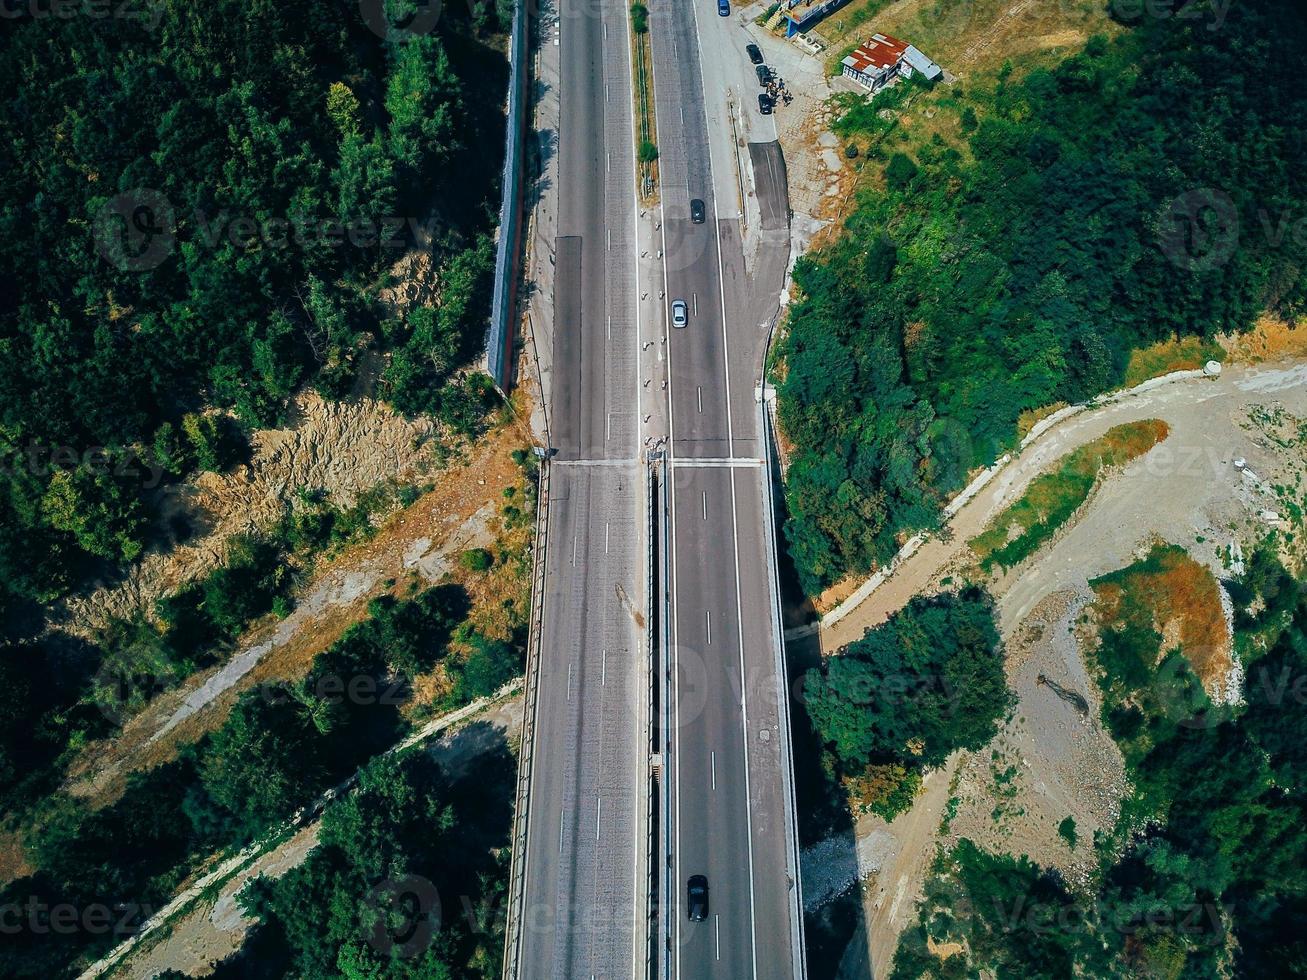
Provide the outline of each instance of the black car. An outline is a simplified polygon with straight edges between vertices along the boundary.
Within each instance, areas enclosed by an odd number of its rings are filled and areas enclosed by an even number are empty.
[[[705,921],[708,915],[709,903],[709,891],[707,878],[703,875],[694,875],[688,879],[687,888],[687,903],[688,917],[690,921]]]
[[[772,74],[768,66],[761,64],[756,66],[756,72],[759,84],[765,86],[771,82],[772,78]]]
[[[751,43],[746,46],[746,51],[751,62],[755,65],[759,65],[763,64],[764,58],[758,46]]]
[[[765,93],[758,94],[758,104],[759,112],[763,115],[768,115],[772,114],[773,108],[773,100]]]
[[[706,211],[704,201],[700,199],[691,199],[690,204],[690,214],[692,222],[698,224],[704,223],[706,215]]]

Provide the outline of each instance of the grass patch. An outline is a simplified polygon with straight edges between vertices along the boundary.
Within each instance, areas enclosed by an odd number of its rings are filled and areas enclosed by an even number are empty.
[[[1221,682],[1230,665],[1229,641],[1217,581],[1210,571],[1177,545],[1156,545],[1143,560],[1092,581],[1099,620],[1100,646],[1097,657],[1105,681],[1104,690],[1109,702],[1123,704],[1135,692],[1154,681],[1160,655],[1182,651],[1189,667],[1204,684]]]
[[[1011,568],[1037,551],[1071,516],[1088,497],[1104,469],[1123,465],[1138,457],[1166,438],[1169,428],[1161,420],[1143,420],[1114,427],[1101,437],[1067,455],[1058,468],[1035,477],[1022,497],[1002,512],[983,533],[968,542],[986,572],[994,567]]]
[[[1132,387],[1145,381],[1175,371],[1201,368],[1209,360],[1223,360],[1224,354],[1222,348],[1213,341],[1194,336],[1181,338],[1174,337],[1131,352],[1124,380],[1125,387]]]
[[[1039,422],[1055,413],[1068,405],[1066,401],[1059,401],[1036,409],[1029,409],[1020,413],[1018,417],[1018,433],[1020,438],[1024,439]]]
[[[633,77],[636,93],[636,121],[638,138],[637,165],[640,193],[647,200],[654,196],[657,180],[657,135],[653,91],[652,62],[649,47],[648,10],[642,3],[635,3],[631,7]]]

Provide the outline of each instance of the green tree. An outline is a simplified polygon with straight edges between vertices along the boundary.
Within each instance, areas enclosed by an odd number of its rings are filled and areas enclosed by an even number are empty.
[[[875,762],[902,761],[921,766],[938,766],[957,748],[978,749],[997,733],[997,723],[1014,699],[1005,682],[1002,645],[995,626],[993,601],[978,587],[911,601],[909,605],[827,662],[824,670],[809,670],[804,685],[808,711],[823,742],[829,743],[844,772],[856,774]]]

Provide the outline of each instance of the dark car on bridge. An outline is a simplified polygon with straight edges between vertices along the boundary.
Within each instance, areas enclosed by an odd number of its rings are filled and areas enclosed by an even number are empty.
[[[772,114],[774,102],[767,93],[759,93],[758,98],[758,102],[759,112],[763,115],[767,115]]]
[[[768,66],[761,64],[756,66],[756,72],[759,84],[766,87],[772,80],[772,74]]]
[[[758,45],[750,43],[746,47],[746,52],[751,62],[755,65],[759,65],[763,64],[764,58]]]
[[[694,875],[689,878],[687,885],[687,905],[688,917],[690,921],[703,921],[707,919],[709,908],[709,890],[707,877],[703,875]]]
[[[691,199],[690,204],[690,215],[693,223],[701,224],[705,222],[706,212],[704,201],[700,199]]]

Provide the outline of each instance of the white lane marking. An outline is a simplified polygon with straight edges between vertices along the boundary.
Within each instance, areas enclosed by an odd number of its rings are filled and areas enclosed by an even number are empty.
[[[612,336],[611,330],[612,324],[612,318],[610,313],[607,317],[606,330],[606,339],[611,340]]]
[[[606,521],[605,528],[605,554],[609,554],[610,532],[610,524]]]
[[[720,940],[720,914],[715,914],[715,953],[717,961],[721,959]]]
[[[611,150],[606,155],[607,162],[606,165],[606,169],[608,173],[611,173]]]
[[[602,799],[600,796],[596,801],[596,841],[600,840],[601,832],[601,828],[600,824],[602,808]]]
[[[601,686],[606,686],[606,658],[607,652],[605,648],[602,652],[601,663]]]
[[[577,536],[574,535],[573,549],[572,554],[571,564],[575,566],[578,553],[578,541]]]
[[[711,610],[706,610],[706,638],[708,646],[712,644],[712,635]]]
[[[611,229],[606,229],[606,235],[607,249],[611,251],[611,240],[612,238]]]
[[[551,462],[551,467],[606,467],[630,469],[639,464],[641,460],[634,458],[622,459],[617,457],[610,459],[577,459],[573,460],[557,459]]]
[[[605,82],[605,102],[610,102],[610,97],[609,84]]]
[[[700,468],[722,468],[755,469],[764,466],[764,461],[760,459],[744,457],[724,458],[694,457],[681,457],[669,463],[673,469]]]
[[[606,432],[605,441],[611,441],[611,430],[612,412],[608,412],[606,415]]]
[[[568,668],[566,691],[566,699],[568,703],[570,703],[573,669],[573,663],[569,661]]]
[[[711,775],[712,787],[715,792],[716,789],[716,776],[715,755],[715,751],[710,751],[710,757]]]
[[[707,518],[707,506],[706,489],[702,493],[702,497],[703,519],[706,520]]]
[[[564,809],[560,814],[559,845],[559,855],[563,854],[564,848],[564,833],[565,811]]]
[[[697,304],[697,292],[692,292],[693,310],[694,315],[697,317],[698,313]]]
[[[702,386],[697,386],[697,404],[698,412],[701,414],[703,410],[702,393]]]
[[[678,109],[680,116],[680,121],[682,126],[684,126],[684,111],[682,106]]]

